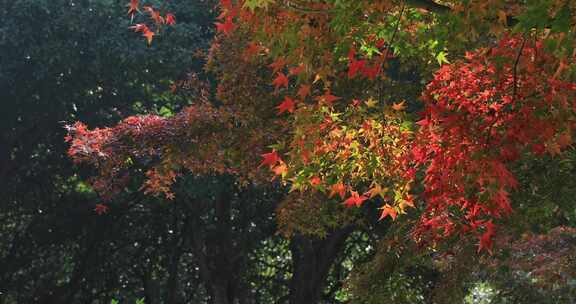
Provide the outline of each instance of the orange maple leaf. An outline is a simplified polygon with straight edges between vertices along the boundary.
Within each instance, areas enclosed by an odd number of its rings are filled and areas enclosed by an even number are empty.
[[[341,183],[336,183],[331,186],[331,191],[329,195],[329,198],[331,198],[335,195],[337,194],[343,199],[346,193],[346,187]]]
[[[143,31],[143,36],[146,37],[148,44],[149,45],[150,45],[153,39],[153,38],[156,34],[152,31],[147,28],[144,30]]]
[[[392,109],[397,111],[401,111],[405,109],[406,108],[405,105],[405,101],[403,101],[399,103],[395,103],[392,105]]]
[[[313,186],[317,186],[321,184],[321,179],[317,176],[315,176],[310,179],[310,184]]]
[[[388,204],[387,204],[380,208],[382,211],[380,218],[380,220],[385,218],[388,216],[390,216],[394,221],[397,217],[397,212],[393,207]]]
[[[284,162],[280,161],[280,164],[272,168],[272,170],[276,176],[277,175],[282,176],[288,172],[288,168],[286,164]]]

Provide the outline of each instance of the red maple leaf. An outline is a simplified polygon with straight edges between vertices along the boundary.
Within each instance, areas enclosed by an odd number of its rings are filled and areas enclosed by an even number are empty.
[[[297,75],[303,72],[305,69],[304,65],[297,65],[299,66],[289,68],[289,74],[292,75]]]
[[[333,102],[342,98],[332,95],[328,90],[325,94],[316,98],[320,103],[325,103],[329,105],[330,106],[332,106]]]
[[[285,96],[284,100],[278,107],[277,105],[278,112],[277,114],[279,115],[287,111],[293,114],[295,106],[295,101],[291,98],[287,96]]]
[[[354,78],[358,72],[365,68],[365,63],[367,63],[363,60],[358,60],[352,59],[349,64],[348,77],[349,78]]]
[[[129,7],[127,14],[133,16],[136,12],[140,12],[139,9],[139,0],[130,0],[130,2],[127,6]]]
[[[109,207],[103,204],[96,204],[94,210],[98,215],[101,215],[108,212],[109,208]]]
[[[220,6],[223,8],[227,9],[231,9],[232,7],[232,1],[230,0],[221,0],[220,2]]]
[[[273,84],[274,84],[276,91],[279,87],[283,86],[288,89],[289,81],[285,74],[281,73],[278,73],[276,78],[273,80]]]
[[[298,96],[303,100],[309,95],[310,95],[311,90],[311,86],[309,85],[301,85],[298,91]]]
[[[363,195],[359,195],[358,192],[352,190],[351,195],[348,199],[344,201],[344,205],[347,207],[354,206],[361,206],[364,201],[368,199],[367,197]]]
[[[267,165],[271,167],[275,166],[280,160],[280,158],[275,150],[271,151],[273,152],[262,154],[263,159],[260,165],[259,164],[259,168],[264,165]]]
[[[363,67],[362,71],[362,75],[371,80],[374,80],[380,72],[381,70],[381,66],[378,64],[376,64],[371,67]]]
[[[364,69],[365,65],[365,61],[363,60],[356,60],[355,55],[355,50],[351,49],[348,55],[349,61],[348,79],[349,78],[354,78],[356,74],[360,71]]]
[[[280,71],[286,65],[286,61],[283,57],[279,57],[278,59],[268,66],[271,67],[273,69],[273,73],[276,73]]]
[[[234,30],[234,26],[235,27],[231,16],[226,17],[226,18],[224,23],[216,22],[215,24],[218,32],[222,32],[227,35],[228,35]]]
[[[493,237],[495,233],[494,225],[493,224],[491,220],[485,223],[486,231],[481,235],[479,245],[478,249],[478,253],[479,252],[483,250],[487,250],[491,255],[492,253],[493,241]]]
[[[168,25],[174,25],[176,22],[175,16],[171,13],[167,13],[165,19],[165,23]]]

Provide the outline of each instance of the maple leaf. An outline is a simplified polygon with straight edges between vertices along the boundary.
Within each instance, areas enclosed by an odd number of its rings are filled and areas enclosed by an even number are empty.
[[[286,75],[280,72],[276,75],[278,76],[273,80],[273,84],[274,84],[276,90],[278,90],[279,87],[283,86],[287,89],[289,84],[289,80],[286,76]]]
[[[308,164],[310,161],[310,154],[311,154],[309,150],[302,150],[300,154],[300,156],[304,164]]]
[[[130,2],[127,6],[129,7],[127,14],[133,16],[136,12],[140,12],[139,7],[139,0],[130,0]]]
[[[392,109],[397,111],[401,111],[405,110],[406,106],[405,108],[405,101],[403,101],[399,103],[395,103],[392,105]]]
[[[285,96],[284,100],[278,107],[277,105],[278,112],[277,114],[279,115],[287,111],[291,113],[293,113],[294,112],[295,104],[294,100],[291,98],[287,96]]]
[[[379,196],[384,197],[385,194],[388,190],[388,188],[382,188],[380,184],[376,184],[373,188],[368,191],[365,195],[369,195],[370,198],[374,198],[375,196]]]
[[[352,190],[351,195],[348,199],[344,201],[344,205],[347,207],[353,206],[357,206],[357,207],[361,206],[364,201],[368,199],[367,197],[363,195],[359,195],[358,192]]]
[[[234,30],[234,26],[235,27],[231,16],[226,17],[226,18],[224,23],[216,22],[215,24],[218,32],[222,32],[227,35],[228,35]]]
[[[355,50],[351,49],[348,55],[349,62],[348,71],[348,78],[352,79],[353,78],[355,77],[358,72],[364,70],[366,62],[365,60],[357,60],[355,57]]]
[[[486,231],[481,235],[478,248],[478,252],[480,252],[483,250],[487,250],[492,256],[493,238],[495,231],[494,226],[491,220],[485,223]]]
[[[260,51],[260,47],[258,43],[254,41],[250,42],[244,52],[245,57],[248,58],[256,56]]]
[[[342,98],[332,95],[328,90],[325,94],[316,98],[320,103],[325,103],[329,105],[330,106],[332,105],[334,101],[341,99]]]
[[[272,172],[273,171],[275,175],[279,176],[283,176],[288,172],[288,168],[286,164],[282,161],[280,161],[280,164],[272,168]]]
[[[292,75],[297,75],[301,73],[305,70],[305,66],[303,65],[299,65],[295,67],[291,67],[289,70],[289,74]]]
[[[263,159],[260,165],[259,164],[259,168],[264,165],[267,165],[271,167],[275,166],[281,159],[280,158],[275,150],[271,150],[273,151],[269,153],[262,154]]]
[[[317,186],[321,184],[321,179],[317,176],[315,176],[310,179],[310,184],[313,186]]]
[[[301,85],[298,91],[298,96],[303,100],[309,95],[310,95],[311,90],[311,86],[309,85]]]
[[[331,191],[329,195],[329,198],[331,198],[335,195],[338,194],[342,200],[343,199],[344,199],[346,192],[346,187],[341,183],[337,183],[335,184],[334,184],[330,187]]]
[[[385,204],[384,206],[380,208],[382,211],[380,218],[380,221],[388,216],[390,216],[394,221],[397,217],[397,212],[393,207],[388,204]]]
[[[279,57],[279,58],[268,66],[273,69],[273,73],[276,73],[283,69],[287,62],[286,61],[284,58],[285,57]]]
[[[232,1],[230,0],[220,0],[220,5],[222,8],[231,9],[232,7]]]
[[[108,212],[109,208],[108,206],[98,203],[100,204],[96,204],[94,210],[98,215],[101,215]]]
[[[374,80],[380,72],[381,70],[381,66],[378,64],[376,64],[371,67],[363,67],[362,71],[361,71],[363,76],[370,79],[370,80]]]
[[[360,60],[352,59],[349,64],[348,77],[349,78],[351,79],[355,77],[358,72],[363,70],[365,66],[365,60]]]
[[[135,26],[130,26],[129,29],[133,30],[135,32],[144,32],[149,31],[148,25],[140,23],[138,24],[133,25]]]
[[[146,37],[148,44],[149,45],[150,45],[153,39],[153,38],[156,34],[152,31],[147,28],[144,30],[143,31],[143,36]]]
[[[175,16],[171,13],[167,13],[165,19],[166,26],[167,25],[175,25],[176,21]]]
[[[163,17],[161,16],[159,11],[155,10],[154,9],[152,6],[144,6],[143,9],[150,14],[151,18],[155,21],[156,24],[162,24],[165,22]]]

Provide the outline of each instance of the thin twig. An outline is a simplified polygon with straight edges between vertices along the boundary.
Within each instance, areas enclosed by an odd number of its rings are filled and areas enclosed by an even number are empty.
[[[513,89],[512,98],[513,102],[516,98],[517,88],[518,77],[517,79],[517,72],[518,66],[520,59],[521,56],[527,40],[526,33],[523,36],[522,44],[521,45],[516,56],[516,57],[513,68]]]
[[[389,42],[387,46],[386,51],[384,55],[384,62],[383,62],[381,67],[381,71],[383,70],[384,66],[387,62],[387,59],[389,55],[389,50],[391,49],[392,45],[393,42],[398,32],[400,27],[401,21],[405,8],[405,2],[403,2],[401,8],[393,33]],[[379,92],[378,91],[379,98],[378,98],[381,103],[383,95],[384,87],[384,81],[383,79],[380,83]]]

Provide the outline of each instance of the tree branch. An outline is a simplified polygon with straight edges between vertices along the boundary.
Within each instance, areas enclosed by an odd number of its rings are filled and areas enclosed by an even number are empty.
[[[406,3],[412,7],[424,9],[431,12],[438,13],[447,13],[451,11],[451,8],[448,6],[436,3],[436,2],[429,0],[406,0]]]

